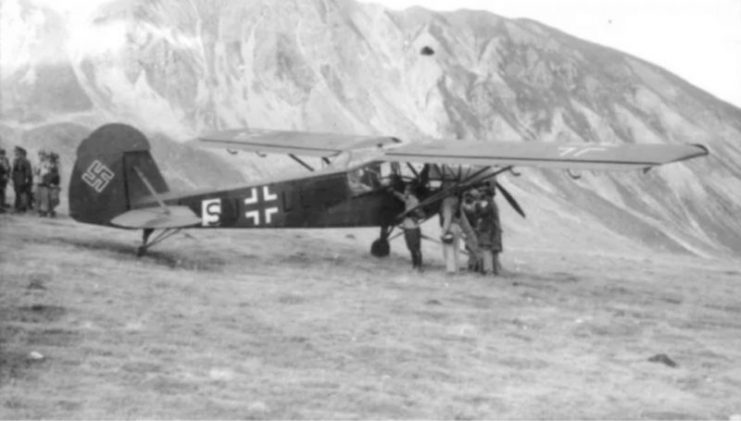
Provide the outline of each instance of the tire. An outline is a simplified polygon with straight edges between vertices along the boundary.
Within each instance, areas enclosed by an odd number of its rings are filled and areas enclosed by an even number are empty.
[[[388,240],[386,239],[379,238],[372,243],[370,252],[374,256],[379,258],[383,257],[387,257],[390,253],[390,246]]]

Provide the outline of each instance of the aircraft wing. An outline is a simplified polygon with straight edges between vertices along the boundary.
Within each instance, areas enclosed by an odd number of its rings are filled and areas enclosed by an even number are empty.
[[[348,150],[376,147],[402,142],[397,138],[386,136],[372,136],[346,135],[330,133],[317,133],[293,131],[283,131],[252,129],[236,129],[209,133],[198,138],[199,143],[203,146],[226,149],[245,150],[266,153],[280,153],[300,155],[305,156],[330,157]]]
[[[489,166],[525,166],[545,168],[596,170],[625,170],[646,168],[707,155],[709,150],[704,146],[699,144],[685,145],[653,144],[568,144],[533,142],[443,142],[431,144],[411,144],[386,151],[385,156],[390,160],[432,163]]]

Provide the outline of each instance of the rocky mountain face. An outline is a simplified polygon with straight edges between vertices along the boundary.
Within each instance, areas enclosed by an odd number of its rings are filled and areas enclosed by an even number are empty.
[[[90,17],[66,16],[28,0],[3,0],[1,20],[2,110],[0,133],[6,145],[26,142],[30,148],[59,139],[70,158],[73,150],[70,132],[79,137],[102,122],[129,122],[157,136],[155,151],[168,176],[184,187],[205,181],[212,184],[271,174],[276,167],[258,159],[229,160],[232,167],[222,165],[226,154],[201,153],[171,139],[186,140],[207,129],[249,127],[394,135],[410,140],[433,138],[484,142],[507,141],[640,143],[703,143],[711,149],[711,156],[642,173],[583,173],[577,181],[562,172],[522,169],[522,176],[504,181],[528,211],[528,220],[522,220],[502,204],[507,234],[513,241],[540,247],[598,250],[664,251],[739,257],[741,248],[741,110],[719,100],[657,66],[631,56],[573,37],[534,21],[505,19],[489,13],[466,11],[439,13],[416,8],[396,12],[350,0],[114,0],[101,5]],[[419,53],[427,46],[434,54]]]

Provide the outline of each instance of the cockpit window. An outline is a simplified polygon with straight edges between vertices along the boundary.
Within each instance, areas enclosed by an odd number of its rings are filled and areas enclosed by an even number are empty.
[[[347,172],[348,186],[353,195],[358,195],[375,190],[381,187],[380,182],[379,175],[371,165],[365,167],[361,167]]]

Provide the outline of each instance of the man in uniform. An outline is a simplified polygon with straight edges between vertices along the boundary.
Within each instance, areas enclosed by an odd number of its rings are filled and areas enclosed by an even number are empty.
[[[457,273],[459,268],[459,255],[460,241],[462,234],[462,229],[460,225],[460,204],[457,195],[450,195],[443,199],[440,212],[441,218],[441,238],[446,269],[446,273],[451,274]]]
[[[51,164],[48,153],[43,150],[38,151],[39,162],[35,169],[35,190],[34,195],[35,203],[35,207],[41,217],[47,216],[50,211],[50,188],[49,183],[51,176]]]
[[[0,148],[0,212],[4,212],[8,205],[6,199],[6,193],[5,193],[7,184],[10,177],[11,169],[10,164],[6,156],[5,150]]]
[[[462,213],[470,223],[475,241],[467,241],[467,247],[469,251],[469,270],[489,274],[499,275],[499,254],[502,250],[501,235],[501,229],[498,209],[493,199],[495,192],[493,185],[484,185],[470,190],[466,193],[462,207]]]
[[[469,245],[474,234],[463,209],[460,197],[460,195],[451,195],[443,199],[440,210],[441,222],[441,240],[443,248],[443,255],[446,267],[446,273],[451,274],[457,273],[460,269],[460,243],[463,238]],[[443,189],[449,188],[451,185],[443,185]]]
[[[480,197],[480,192],[474,188],[465,192],[463,196],[463,202],[461,205],[461,220],[467,222],[462,226],[468,228],[466,233],[465,240],[466,248],[468,252],[468,270],[474,272],[480,272],[482,267],[481,260],[481,250],[478,241],[478,232],[477,228],[478,218],[477,203]]]
[[[60,181],[59,155],[53,151],[50,155],[51,170],[48,182],[50,189],[50,203],[49,216],[54,217],[56,216],[55,208],[59,205],[60,197]]]
[[[481,254],[482,269],[484,274],[499,275],[499,260],[498,256],[502,249],[501,236],[501,230],[498,209],[494,201],[495,190],[494,185],[489,185],[481,188],[482,194],[478,201],[476,212],[477,215],[476,228]]]
[[[16,146],[14,150],[15,157],[13,162],[12,173],[11,177],[13,182],[15,194],[15,202],[14,207],[16,212],[23,213],[28,209],[30,196],[33,180],[33,174],[31,165],[26,156],[26,151],[23,147]]]
[[[403,230],[406,244],[410,252],[412,260],[412,268],[422,272],[422,267],[421,236],[421,231],[419,221],[424,219],[421,209],[415,209],[420,202],[416,196],[416,184],[410,183],[405,186],[404,195],[395,190],[391,190],[398,198],[404,202],[406,214],[402,222],[401,226]]]

